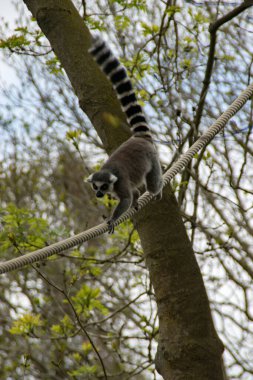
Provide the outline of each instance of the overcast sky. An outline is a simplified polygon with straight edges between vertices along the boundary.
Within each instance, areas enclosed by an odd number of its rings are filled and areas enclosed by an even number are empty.
[[[12,21],[15,16],[16,12],[11,0],[0,0],[0,11],[1,19],[3,16],[5,20],[11,21],[11,20],[12,18]]]
[[[0,0],[0,13],[1,33],[4,28],[2,23],[8,22],[9,30],[8,34],[12,35],[12,31],[14,32],[15,26],[16,28],[15,20],[17,16],[17,12],[14,6],[13,5],[13,1],[11,0]],[[12,83],[17,79],[12,69],[7,64],[3,62],[3,54],[0,48],[0,76],[1,82],[8,83]],[[0,40],[2,37],[2,35],[0,35]]]

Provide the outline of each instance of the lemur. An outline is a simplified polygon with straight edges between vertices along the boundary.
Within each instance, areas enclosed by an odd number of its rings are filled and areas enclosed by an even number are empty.
[[[101,198],[107,193],[114,193],[119,200],[119,202],[112,215],[107,222],[109,233],[114,233],[114,222],[126,211],[131,207],[138,208],[138,198],[140,194],[139,188],[144,185],[149,192],[156,196],[156,199],[161,199],[163,183],[161,167],[156,149],[153,142],[149,128],[141,107],[138,102],[130,80],[125,69],[104,41],[99,37],[95,37],[89,52],[102,70],[110,80],[121,104],[122,109],[125,113],[133,135],[115,150],[99,171],[92,174],[88,177],[87,181],[91,183],[93,189],[96,193],[96,197]]]

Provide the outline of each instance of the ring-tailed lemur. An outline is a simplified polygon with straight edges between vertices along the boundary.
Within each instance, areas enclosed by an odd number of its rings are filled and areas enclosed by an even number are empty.
[[[118,147],[101,168],[101,170],[90,175],[87,181],[91,183],[97,197],[102,197],[107,193],[114,193],[119,198],[119,202],[108,222],[109,229],[109,233],[114,233],[114,222],[126,211],[132,206],[138,207],[139,188],[144,185],[149,192],[156,195],[157,199],[161,198],[163,185],[161,165],[144,115],[141,106],[137,103],[137,99],[131,83],[125,69],[114,55],[106,44],[100,37],[95,37],[89,51],[101,69],[111,81],[132,130],[133,136],[124,143]]]

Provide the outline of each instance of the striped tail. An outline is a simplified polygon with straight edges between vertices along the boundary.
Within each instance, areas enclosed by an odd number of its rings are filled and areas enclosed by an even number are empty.
[[[127,74],[126,70],[116,57],[115,57],[110,49],[104,41],[99,36],[95,36],[89,52],[102,70],[110,80],[116,92],[122,108],[127,118],[128,123],[130,124],[133,135],[144,137],[151,137],[151,133],[142,109],[138,102],[130,80]]]

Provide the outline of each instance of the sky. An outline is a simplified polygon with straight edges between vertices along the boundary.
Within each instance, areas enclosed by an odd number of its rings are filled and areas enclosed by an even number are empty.
[[[17,12],[13,4],[13,0],[0,0],[0,39],[4,38],[3,37],[2,34],[6,29],[5,24],[3,23],[8,22],[8,35],[11,35],[14,30],[16,26],[15,24],[15,20],[17,16]],[[17,80],[16,76],[14,72],[8,65],[8,63],[5,63],[6,57],[3,61],[3,53],[0,48],[0,78],[1,82],[4,82],[4,84],[9,84],[13,83]]]
[[[13,20],[14,16],[15,18],[16,13],[15,9],[12,3],[13,3],[12,0],[0,0],[0,12],[1,18],[4,17],[4,19],[8,20],[9,21]]]

